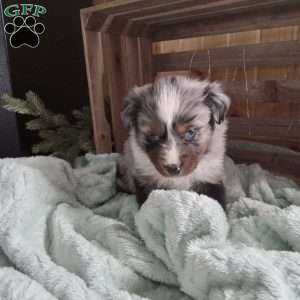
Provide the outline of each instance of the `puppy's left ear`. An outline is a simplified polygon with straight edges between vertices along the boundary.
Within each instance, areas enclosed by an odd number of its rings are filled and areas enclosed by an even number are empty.
[[[228,111],[230,106],[231,101],[229,97],[224,93],[222,88],[220,84],[215,82],[211,83],[209,83],[207,87],[205,89],[203,95],[204,99],[203,101],[210,109],[215,123],[220,124],[225,120]]]
[[[147,100],[145,99],[150,96],[151,96],[152,92],[152,84],[146,84],[146,85],[139,87],[136,86],[130,90],[130,91],[124,100],[124,104],[123,109],[121,113],[121,117],[123,124],[126,129],[130,129],[136,124],[139,111],[141,109],[142,103],[142,102]]]

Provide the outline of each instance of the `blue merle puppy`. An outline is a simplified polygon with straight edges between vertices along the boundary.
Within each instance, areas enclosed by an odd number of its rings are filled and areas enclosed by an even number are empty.
[[[225,199],[225,192],[223,184],[223,170],[227,125],[225,118],[230,105],[230,100],[223,92],[219,84],[181,76],[158,77],[155,83],[133,88],[125,99],[125,105],[122,115],[123,124],[129,131],[129,136],[124,146],[124,153],[120,161],[119,170],[122,180],[122,187],[129,192],[137,194],[137,200],[140,206],[146,200],[150,192],[155,189],[172,189],[193,191],[211,197],[219,202],[225,210],[226,206]]]

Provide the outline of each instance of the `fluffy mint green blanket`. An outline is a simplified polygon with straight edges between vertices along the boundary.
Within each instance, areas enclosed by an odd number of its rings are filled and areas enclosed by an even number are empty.
[[[292,182],[286,179],[273,176],[256,165],[234,165],[230,159],[226,160],[226,185],[229,202],[229,214],[227,218],[217,202],[205,196],[199,196],[190,192],[168,191],[154,191],[139,212],[134,196],[116,193],[116,155],[93,156],[88,154],[76,169],[60,159],[41,157],[22,159],[5,159],[0,161],[0,299],[11,300],[84,300],[123,300],[152,299],[161,300],[188,299],[285,300],[300,299],[300,189]]]

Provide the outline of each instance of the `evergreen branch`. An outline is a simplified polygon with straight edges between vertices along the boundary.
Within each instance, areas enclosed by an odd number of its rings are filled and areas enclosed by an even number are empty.
[[[93,141],[92,126],[92,120],[90,110],[88,107],[84,107],[80,110],[74,110],[72,113],[74,121],[70,122],[64,114],[56,114],[47,109],[40,97],[30,90],[26,95],[26,99],[25,100],[12,97],[7,95],[3,95],[1,103],[3,108],[16,113],[28,115],[36,118],[31,120],[26,123],[26,128],[29,130],[37,130],[41,141],[32,147],[32,153],[37,154],[48,154],[63,158],[71,162],[80,155],[87,152],[95,152]]]
[[[71,126],[70,122],[67,119],[63,114],[57,114],[53,116],[53,122],[57,127],[64,126]]]
[[[49,110],[48,112],[44,104],[40,98],[34,93],[32,91],[28,91],[26,94],[26,100],[29,105],[35,110],[37,115],[42,116],[46,119],[49,117],[50,117],[51,113],[49,115]]]
[[[33,145],[32,149],[32,153],[37,154],[41,153],[46,154],[52,151],[50,150],[53,150],[53,143],[48,141],[43,141],[37,144]]]
[[[26,128],[29,130],[39,130],[46,129],[50,127],[50,124],[42,118],[38,118],[27,122],[26,124]]]
[[[31,105],[27,105],[29,104],[25,101],[24,100],[12,97],[6,94],[1,97],[1,106],[5,109],[9,111],[14,112],[21,114],[34,116],[38,116],[38,114]]]

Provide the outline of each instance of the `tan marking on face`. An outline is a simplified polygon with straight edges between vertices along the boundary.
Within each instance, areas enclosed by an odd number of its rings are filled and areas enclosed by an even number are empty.
[[[186,132],[187,131],[192,127],[194,127],[192,123],[188,122],[190,123],[177,123],[175,127],[175,131],[179,136],[183,136]]]
[[[183,146],[185,148],[182,150],[182,154],[180,158],[182,165],[182,176],[188,175],[194,171],[198,165],[202,157],[207,153],[208,149],[208,143],[203,143],[205,144],[201,144],[201,146],[196,146],[192,144]]]

